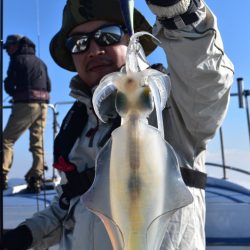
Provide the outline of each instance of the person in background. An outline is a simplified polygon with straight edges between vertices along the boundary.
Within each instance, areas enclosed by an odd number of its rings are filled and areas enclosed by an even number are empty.
[[[103,100],[101,112],[106,116],[107,123],[103,123],[98,120],[91,104],[93,91],[99,83],[102,77],[112,72],[118,71],[124,66],[129,38],[125,28],[118,0],[84,0],[80,1],[68,0],[64,9],[62,27],[52,40],[50,46],[50,51],[53,58],[58,65],[67,70],[77,72],[70,84],[71,94],[76,100],[64,120],[59,133],[55,141],[55,160],[54,167],[61,171],[62,183],[57,187],[58,195],[50,206],[45,210],[37,213],[32,217],[27,219],[4,237],[4,246],[10,250],[15,249],[11,243],[14,239],[25,249],[32,247],[46,248],[55,244],[60,244],[59,249],[90,250],[112,250],[111,244],[104,227],[99,218],[85,208],[80,201],[80,197],[92,184],[95,172],[95,162],[97,154],[110,137],[111,133],[119,124],[120,120],[113,107],[112,99]],[[165,134],[165,139],[171,144],[177,155],[183,179],[193,196],[195,202],[176,211],[171,218],[167,225],[167,231],[160,250],[205,250],[205,194],[204,190],[206,183],[205,154],[208,141],[212,138],[224,119],[229,102],[230,88],[233,81],[233,66],[224,51],[222,41],[217,26],[216,18],[203,1],[197,0],[148,0],[147,4],[156,16],[156,22],[153,29],[153,34],[161,41],[161,45],[168,60],[168,67],[167,71],[172,81],[172,88],[167,106],[163,111],[163,118]],[[134,20],[135,33],[142,30],[152,32],[151,27],[141,13],[135,9]],[[142,37],[141,42],[147,55],[151,53],[156,46],[149,37]],[[152,67],[163,70],[163,66],[159,64]],[[150,124],[155,125],[155,120],[151,117]]]
[[[8,36],[6,41],[3,46],[10,58],[9,68],[8,66],[7,76],[4,81],[4,86],[6,93],[12,97],[12,102],[13,102],[11,114],[3,133],[3,177],[2,184],[5,190],[8,186],[8,180],[7,176],[9,171],[10,171],[13,159],[13,146],[15,143],[25,131],[29,129],[30,133],[30,147],[29,149],[32,154],[33,162],[31,167],[25,176],[25,179],[27,183],[27,192],[36,193],[40,191],[44,167],[43,133],[46,121],[47,111],[47,106],[50,97],[49,93],[51,90],[51,84],[45,63],[35,55],[35,44],[27,37],[15,34]]]

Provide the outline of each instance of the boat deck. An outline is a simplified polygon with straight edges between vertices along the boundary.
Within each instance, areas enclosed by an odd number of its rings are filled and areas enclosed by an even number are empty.
[[[206,220],[206,224],[207,250],[243,250],[250,249],[250,190],[228,181],[216,178],[209,177],[208,179],[206,191],[206,203],[207,207]],[[18,185],[9,189],[4,192],[4,197],[3,201],[4,205],[4,228],[9,229],[13,228],[35,212],[43,209],[50,204],[53,198],[56,193],[55,190],[49,190],[43,191],[39,194],[26,194],[19,191],[25,188],[25,184],[20,179]],[[54,250],[58,247],[54,247],[49,250]],[[18,183],[16,179],[14,183]]]

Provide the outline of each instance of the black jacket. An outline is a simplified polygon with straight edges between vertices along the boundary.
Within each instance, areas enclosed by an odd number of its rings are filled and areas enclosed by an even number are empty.
[[[7,76],[4,82],[5,91],[12,97],[14,102],[49,102],[49,93],[51,90],[51,83],[48,75],[47,68],[43,61],[35,55],[35,44],[25,36],[20,40],[18,49],[10,58],[10,62],[7,73]]]

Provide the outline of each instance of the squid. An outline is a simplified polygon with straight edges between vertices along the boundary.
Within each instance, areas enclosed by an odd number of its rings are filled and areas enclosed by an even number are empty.
[[[102,103],[110,93],[116,92],[115,107],[121,118],[121,126],[113,131],[110,139],[100,151],[96,160],[96,173],[94,181],[91,187],[81,198],[84,205],[102,220],[109,236],[114,250],[159,250],[164,237],[169,219],[176,210],[188,205],[194,200],[192,196],[182,179],[177,158],[173,148],[164,139],[164,131],[162,119],[162,111],[165,107],[170,91],[170,81],[168,76],[155,70],[148,68],[148,64],[142,48],[137,38],[142,35],[152,35],[145,32],[134,33],[131,38],[128,48],[126,64],[126,70],[109,74],[102,79],[93,96],[93,105],[96,113],[100,120],[105,121],[100,111]],[[148,125],[148,116],[155,111],[157,118],[157,128]]]
[[[150,35],[155,42],[160,43],[152,34],[145,32],[134,33],[130,23],[130,31],[131,35],[128,47],[125,67],[121,71],[109,74],[103,78],[93,94],[93,105],[95,112],[101,121],[107,122],[100,111],[103,101],[112,93],[116,92],[115,105],[116,111],[121,117],[121,126],[113,131],[110,139],[100,151],[96,160],[96,172],[94,182],[88,191],[82,195],[81,200],[85,207],[98,216],[105,226],[114,250],[160,250],[170,217],[176,210],[193,203],[192,195],[182,180],[179,164],[174,150],[170,144],[164,140],[164,128],[162,118],[162,113],[170,93],[170,80],[167,75],[150,68],[143,49],[138,38],[143,35]],[[157,122],[157,127],[149,126],[148,117],[152,112],[156,112]]]

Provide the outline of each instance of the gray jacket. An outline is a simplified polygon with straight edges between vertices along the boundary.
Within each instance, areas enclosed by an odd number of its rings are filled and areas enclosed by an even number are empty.
[[[230,89],[233,79],[233,65],[224,53],[222,41],[217,26],[216,19],[209,9],[202,4],[198,12],[200,20],[182,30],[165,30],[160,23],[155,23],[154,32],[161,41],[161,45],[167,56],[169,73],[172,85],[171,93],[167,106],[163,112],[165,138],[176,151],[180,166],[205,172],[205,159],[207,143],[211,140],[224,119],[228,106],[230,94]],[[52,205],[45,210],[38,213],[23,223],[31,229],[33,236],[33,246],[45,248],[60,241],[60,249],[111,250],[111,246],[104,228],[100,220],[84,208],[77,196],[70,201],[70,207],[67,211],[60,209],[57,196]],[[168,230],[161,249],[200,249],[205,249],[204,234],[205,212],[205,203],[204,190],[190,188],[195,201],[190,205],[177,211],[169,223]],[[99,129],[91,140],[86,138],[85,134],[91,128],[95,127],[98,122],[92,108],[91,99],[73,85],[71,95],[87,105],[89,119],[80,139],[77,140],[70,153],[69,159],[77,166],[79,173],[86,168],[94,166],[96,155],[100,149],[97,145],[109,128],[110,124],[99,123]],[[154,124],[156,119],[151,118],[149,123]],[[68,182],[62,175],[62,183]],[[58,190],[60,196],[61,189],[59,185]]]

